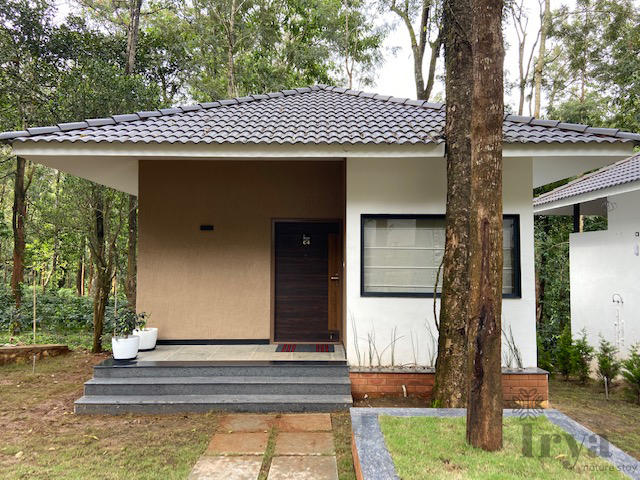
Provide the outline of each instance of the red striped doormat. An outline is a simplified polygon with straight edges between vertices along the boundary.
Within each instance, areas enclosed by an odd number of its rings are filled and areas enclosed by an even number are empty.
[[[329,353],[335,351],[334,345],[322,344],[309,345],[291,344],[281,344],[277,346],[276,352],[286,352],[290,353],[295,352],[324,352]]]

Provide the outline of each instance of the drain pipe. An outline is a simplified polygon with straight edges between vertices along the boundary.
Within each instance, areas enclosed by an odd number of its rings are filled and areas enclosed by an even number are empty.
[[[624,338],[624,320],[621,315],[621,309],[624,303],[622,298],[620,294],[614,293],[612,296],[612,302],[614,303],[616,311],[616,315],[614,325],[615,331],[615,335],[616,347],[619,349],[624,346],[625,341]]]

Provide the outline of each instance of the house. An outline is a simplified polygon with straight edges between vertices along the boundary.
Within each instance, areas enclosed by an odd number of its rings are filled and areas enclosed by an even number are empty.
[[[577,221],[580,215],[599,215],[607,217],[607,229],[602,231],[580,232],[578,227],[570,237],[570,278],[571,328],[574,335],[585,328],[590,345],[598,345],[600,335],[617,346],[622,355],[626,355],[629,348],[640,341],[640,209],[640,153],[586,175],[534,199],[534,213],[545,215],[573,215]]]
[[[350,366],[432,365],[435,353],[434,286],[444,247],[444,218],[446,201],[445,105],[321,85],[274,93],[124,115],[1,134],[19,156],[139,196],[138,310],[148,311],[163,343],[228,344],[330,343],[344,346]],[[511,331],[524,367],[536,367],[534,260],[532,188],[628,157],[640,135],[507,114],[504,124],[504,181],[505,247],[503,316],[506,331]]]

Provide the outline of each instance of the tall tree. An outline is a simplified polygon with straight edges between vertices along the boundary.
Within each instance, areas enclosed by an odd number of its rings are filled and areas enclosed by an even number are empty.
[[[530,81],[530,71],[534,58],[536,46],[540,38],[540,28],[536,34],[534,42],[527,55],[527,39],[529,35],[529,15],[523,0],[518,3],[510,3],[508,7],[509,12],[514,25],[518,41],[518,69],[519,75],[518,88],[519,92],[518,115],[523,115],[524,106],[526,94],[525,93],[527,85]]]
[[[442,18],[442,0],[386,0],[389,9],[399,17],[406,29],[410,39],[413,61],[414,78],[416,86],[416,94],[418,99],[427,100],[431,97],[435,80],[435,72],[443,41]],[[430,48],[430,57],[426,85],[423,72],[425,53],[428,44]],[[419,21],[416,30],[413,25],[416,17]],[[432,41],[429,36],[433,37]]]
[[[361,0],[342,0],[341,19],[342,35],[337,35],[334,41],[339,47],[343,58],[340,62],[344,67],[345,86],[352,90],[355,84],[370,85],[374,84],[376,68],[382,63],[381,46],[386,34],[386,26],[374,26],[369,15],[365,8],[366,4]]]
[[[118,214],[126,209],[128,204],[123,195],[97,184],[89,184],[85,181],[76,182],[77,188],[83,189],[84,193],[78,192],[84,200],[86,207],[86,211],[90,212],[88,219],[90,227],[90,233],[88,237],[92,262],[94,269],[92,294],[93,294],[93,317],[94,327],[92,352],[97,353],[102,352],[102,338],[106,306],[108,301],[116,269],[117,259],[117,243],[120,231],[123,225],[123,215]]]
[[[541,105],[542,86],[543,72],[546,60],[546,46],[547,38],[551,25],[551,0],[539,0],[541,7],[541,12],[540,19],[541,23],[540,32],[540,38],[538,56],[536,60],[534,71],[534,98],[535,96],[533,115],[535,117],[540,117]],[[544,7],[541,6],[544,1]]]
[[[127,260],[127,271],[125,285],[125,291],[129,307],[135,311],[136,307],[137,278],[137,236],[138,232],[137,225],[137,197],[134,195],[129,195],[128,208],[129,206],[128,219],[128,237]],[[130,7],[127,45],[127,61],[125,69],[125,75],[131,75],[135,70],[136,51],[139,32],[139,27],[141,11],[143,0],[130,0]]]
[[[467,440],[472,446],[491,451],[502,449],[501,325],[503,249],[502,158],[504,98],[504,50],[502,32],[503,0],[472,0],[472,51],[473,77],[471,123],[471,221],[469,251],[470,302],[469,307],[468,344],[468,362],[469,385],[467,403]]]
[[[136,52],[138,40],[141,11],[143,0],[129,0],[129,19],[127,27],[127,45],[126,56],[125,75],[129,75],[134,73],[135,69]]]
[[[33,168],[25,175],[26,161],[23,157],[16,157],[16,164],[14,190],[14,196],[12,224],[14,242],[13,257],[13,264],[11,280],[11,287],[16,307],[20,308],[22,297],[22,284],[24,277],[24,259],[26,242],[25,235],[25,221],[27,217],[27,193],[33,177]],[[27,176],[27,180],[25,184],[25,176]]]
[[[438,352],[433,399],[437,405],[449,408],[460,408],[466,406],[467,374],[467,352],[466,343],[468,310],[469,278],[468,248],[470,231],[471,171],[471,96],[473,83],[471,41],[471,0],[444,0],[444,23],[446,114],[445,134],[446,142],[447,176],[446,235],[443,263],[443,283],[439,324]]]

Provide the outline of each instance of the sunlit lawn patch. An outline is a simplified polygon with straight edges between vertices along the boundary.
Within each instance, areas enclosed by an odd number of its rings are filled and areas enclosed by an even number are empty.
[[[504,422],[504,449],[498,452],[486,452],[470,447],[465,440],[465,418],[410,417],[379,416],[379,420],[387,446],[393,458],[400,479],[451,478],[479,479],[524,478],[552,479],[599,478],[605,479],[625,478],[613,465],[592,453],[575,441],[563,430],[544,417],[534,419],[506,418]]]

